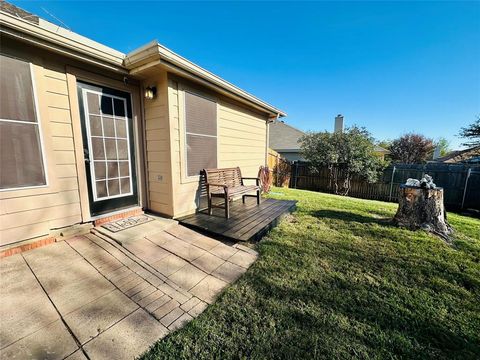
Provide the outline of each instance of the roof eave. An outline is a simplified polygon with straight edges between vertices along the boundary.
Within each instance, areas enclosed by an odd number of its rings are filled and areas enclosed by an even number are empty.
[[[259,107],[265,111],[270,115],[270,122],[280,117],[286,117],[286,113],[265,102],[232,84],[203,68],[186,59],[163,46],[156,41],[152,41],[144,46],[126,55],[124,65],[133,75],[150,67],[161,64],[174,66],[196,77],[225,90],[229,93],[245,100]]]
[[[119,72],[126,73],[126,69],[123,66],[124,54],[92,40],[67,30],[41,19],[39,25],[34,24],[5,12],[0,12],[0,16],[1,32],[4,34],[49,50],[101,66],[106,67]]]

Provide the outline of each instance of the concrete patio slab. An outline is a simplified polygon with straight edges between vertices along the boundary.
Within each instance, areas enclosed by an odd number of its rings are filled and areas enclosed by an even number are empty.
[[[242,267],[229,262],[225,262],[225,263],[219,266],[212,274],[214,276],[228,283],[230,283],[236,281],[246,270],[246,269]]]
[[[92,229],[92,233],[67,239],[42,248],[0,259],[0,350],[2,358],[15,359],[68,359],[72,360],[99,359],[133,359],[166,334],[181,327],[204,311],[209,303],[213,302],[226,286],[244,273],[258,255],[249,248],[243,250],[210,238],[172,222],[163,223],[167,230],[159,229],[157,220],[119,232],[124,235],[131,231],[132,238],[120,241],[104,235],[98,228]]]
[[[63,359],[77,350],[78,346],[60,319],[25,337],[20,339],[13,344],[1,350],[1,355],[2,359],[18,360],[31,359],[46,359],[50,360]]]
[[[86,356],[84,354],[82,350],[77,350],[76,352],[66,358],[66,360],[88,360]]]
[[[7,265],[3,269],[1,277],[0,317],[1,321],[0,344],[0,349],[5,347],[13,343],[19,339],[23,338],[48,325],[59,319],[59,316],[38,282],[24,260],[20,255],[16,255],[6,259],[2,265]],[[15,265],[14,267],[7,269],[9,265]]]
[[[196,259],[192,262],[192,264],[209,274],[226,261],[214,255],[207,252],[207,253]]]
[[[197,284],[193,289],[192,288],[190,292],[202,300],[208,303],[212,303],[216,297],[221,291],[225,287],[229,284],[228,283],[217,278],[213,276],[209,275],[204,279]]]
[[[152,266],[158,271],[165,276],[169,276],[183,267],[187,264],[187,261],[186,261],[179,257],[174,254],[170,254],[170,255],[161,260],[158,261],[153,263]]]
[[[168,331],[167,329],[142,309],[138,309],[84,346],[85,351],[91,359],[106,360],[114,359],[118,360],[127,359],[133,359],[144,352],[156,341],[167,335]]]
[[[118,290],[115,290],[83,306],[79,309],[65,316],[64,319],[80,343],[83,344],[92,339],[105,330],[136,310],[139,306]]]

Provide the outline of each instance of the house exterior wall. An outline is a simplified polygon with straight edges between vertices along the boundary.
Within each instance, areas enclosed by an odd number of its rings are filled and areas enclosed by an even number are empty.
[[[86,67],[82,70],[82,64],[50,53],[5,37],[2,41],[2,54],[18,58],[33,64],[34,84],[37,99],[47,178],[47,186],[29,189],[20,189],[0,191],[0,247],[13,245],[29,239],[48,236],[55,230],[91,220],[89,210],[83,150],[76,84],[77,77],[104,85],[98,69]],[[124,86],[122,82],[111,79],[106,81],[112,85]],[[139,102],[134,99],[133,106],[139,108]],[[136,87],[129,86],[130,91]],[[142,148],[143,144],[137,144]]]
[[[168,87],[168,80],[166,71],[159,71],[143,83],[145,87],[155,83],[157,90],[157,96],[151,100],[145,100],[144,105],[146,147],[146,162],[148,197],[148,208],[153,211],[170,216],[174,217],[173,200],[172,175],[172,161],[170,147],[170,138],[171,134],[169,116]]]
[[[24,190],[20,189],[0,192],[0,246],[31,238],[48,235],[51,229],[72,225],[82,221],[80,203],[72,125],[69,97],[65,72],[61,67],[54,64],[46,64],[45,59],[31,51],[26,51],[20,47],[12,47],[2,39],[2,53],[33,63],[35,88],[38,104],[40,124],[42,131],[48,179],[48,187]]]
[[[184,91],[186,89],[213,99],[217,102],[217,167],[240,167],[244,176],[249,177],[256,177],[260,166],[266,164],[267,148],[267,116],[253,111],[237,104],[231,100],[207,91],[206,89],[189,84],[177,78],[169,78],[168,85],[168,101],[170,128],[170,144],[172,151],[172,190],[174,194],[173,203],[173,216],[177,217],[194,212],[200,207],[200,197],[202,193],[200,177],[187,178],[185,171]]]

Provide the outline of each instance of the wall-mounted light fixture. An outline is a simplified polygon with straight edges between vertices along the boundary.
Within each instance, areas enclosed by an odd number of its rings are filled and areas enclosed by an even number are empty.
[[[157,90],[155,86],[149,86],[145,88],[145,92],[144,95],[145,99],[150,100],[154,99],[156,96]]]

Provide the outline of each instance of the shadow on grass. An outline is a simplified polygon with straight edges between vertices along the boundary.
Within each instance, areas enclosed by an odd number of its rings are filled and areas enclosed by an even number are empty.
[[[373,214],[377,215],[376,213],[372,213],[372,216],[366,216],[351,212],[334,210],[317,210],[306,213],[312,216],[319,218],[323,218],[339,220],[347,222],[369,223],[373,223],[386,226],[395,226],[393,223],[391,218],[382,217],[376,218]]]

